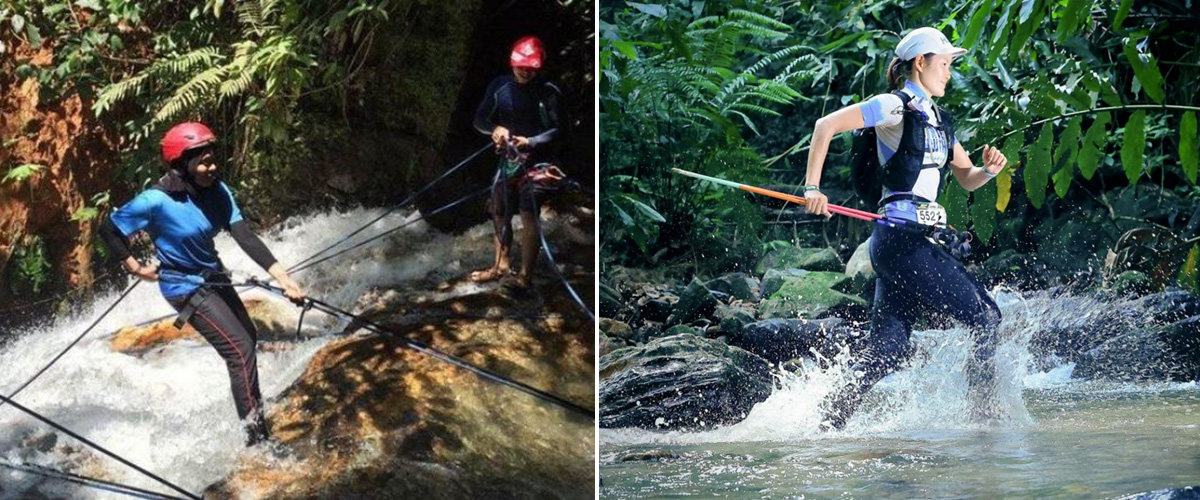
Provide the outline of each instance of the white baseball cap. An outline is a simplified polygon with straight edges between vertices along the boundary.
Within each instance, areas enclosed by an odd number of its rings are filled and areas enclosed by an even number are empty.
[[[895,53],[901,61],[906,61],[914,58],[918,55],[929,53],[940,54],[949,54],[955,56],[959,56],[966,53],[966,49],[955,47],[950,43],[946,36],[936,29],[929,27],[922,27],[912,31],[903,37],[895,49]]]

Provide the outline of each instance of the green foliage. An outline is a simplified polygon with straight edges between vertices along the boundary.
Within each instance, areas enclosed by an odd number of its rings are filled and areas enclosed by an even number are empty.
[[[1053,177],[1054,189],[1060,199],[1065,197],[1073,177],[1079,149],[1079,138],[1081,131],[1082,115],[1077,115],[1071,119],[1067,127],[1058,139],[1058,145],[1055,149],[1053,161],[1056,171]]]
[[[1089,127],[1078,155],[1078,163],[1080,171],[1084,178],[1090,180],[1100,165],[1100,160],[1104,152],[1104,148],[1107,143],[1107,132],[1106,128],[1111,118],[1110,112],[1097,113],[1095,119]]]
[[[1131,185],[1136,185],[1143,171],[1143,166],[1145,146],[1145,111],[1139,110],[1131,115],[1124,129],[1124,140],[1120,154],[1125,173]]]
[[[1198,158],[1200,154],[1197,150],[1197,124],[1195,112],[1189,111],[1183,114],[1180,126],[1179,154],[1181,166],[1189,182],[1193,184],[1197,183]]]
[[[0,182],[20,183],[30,178],[45,169],[45,166],[36,164],[27,163],[10,168],[3,177]]]
[[[757,252],[762,216],[758,206],[747,201],[744,193],[670,174],[672,166],[748,183],[761,182],[764,170],[761,157],[747,146],[743,134],[760,135],[759,117],[780,115],[774,108],[801,99],[796,83],[815,78],[820,62],[811,49],[797,44],[778,45],[793,29],[778,19],[781,9],[757,2],[737,9],[676,1],[675,5],[696,8],[680,9],[658,4],[627,3],[628,8],[603,8],[601,14],[600,69],[601,132],[601,213],[612,214],[602,220],[603,248],[612,249],[626,241],[633,243],[644,258],[653,258],[661,252],[688,253],[693,256]],[[614,258],[640,258],[606,250]]]
[[[182,120],[201,119],[220,132],[225,152],[232,155],[234,165],[247,165],[256,158],[269,157],[290,148],[301,98],[314,92],[335,91],[348,84],[348,78],[364,61],[363,56],[377,27],[389,18],[388,11],[397,7],[391,0],[251,0],[239,2],[212,0],[190,5],[166,0],[49,1],[15,0],[15,10],[26,13],[30,44],[54,43],[54,63],[46,67],[18,67],[18,74],[38,78],[43,94],[54,96],[75,92],[89,100],[96,115],[120,124],[126,150],[121,175],[137,186],[157,174],[156,138],[170,126]]]
[[[1053,128],[1048,121],[1043,126],[1038,138],[1029,151],[1028,164],[1024,171],[1024,178],[1026,186],[1026,192],[1031,204],[1036,208],[1041,208],[1044,202],[1046,189],[1051,166],[1051,146],[1054,137]]]
[[[45,242],[39,236],[31,235],[21,238],[21,243],[17,245],[12,254],[11,261],[15,264],[13,268],[16,277],[11,283],[10,288],[14,294],[19,294],[25,291],[31,291],[38,294],[51,278],[51,265],[46,256]]]
[[[1200,264],[1200,245],[1193,245],[1186,258],[1184,263],[1181,267],[1178,278],[1178,282],[1181,287],[1194,294],[1200,294],[1200,270],[1198,270],[1198,264]]]

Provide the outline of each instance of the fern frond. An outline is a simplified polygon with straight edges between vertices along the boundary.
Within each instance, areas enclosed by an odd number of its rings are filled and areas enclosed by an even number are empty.
[[[764,15],[757,13],[741,9],[732,9],[728,12],[729,17],[739,19],[756,22],[760,26],[773,28],[776,30],[783,30],[790,31],[792,27],[782,22]]]

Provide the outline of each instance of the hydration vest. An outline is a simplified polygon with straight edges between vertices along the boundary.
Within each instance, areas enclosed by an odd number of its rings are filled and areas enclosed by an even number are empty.
[[[953,160],[953,149],[951,145],[954,135],[953,118],[946,112],[935,106],[933,110],[937,113],[938,125],[930,124],[923,110],[912,110],[909,105],[913,97],[909,93],[897,90],[891,93],[901,100],[903,112],[903,131],[898,150],[881,166],[879,162],[877,134],[874,127],[866,127],[853,132],[853,144],[851,154],[851,182],[858,197],[867,203],[880,202],[883,188],[893,193],[911,193],[922,170],[926,168],[940,168],[940,165],[924,165],[924,156],[927,149],[925,128],[933,128],[942,136],[948,149],[946,164]],[[914,195],[907,199],[917,199]],[[939,181],[939,193],[942,186]]]

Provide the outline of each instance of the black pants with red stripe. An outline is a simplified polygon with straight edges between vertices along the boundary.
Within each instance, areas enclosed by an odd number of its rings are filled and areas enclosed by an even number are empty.
[[[269,434],[265,421],[258,377],[256,353],[257,332],[244,306],[233,287],[223,286],[211,286],[199,290],[188,298],[169,301],[176,310],[184,310],[189,300],[198,301],[188,321],[217,351],[226,364],[230,379],[232,393],[238,416],[245,423],[249,444],[254,444],[266,438]],[[223,275],[212,276],[209,281],[229,281]]]

